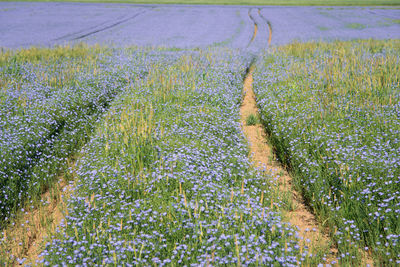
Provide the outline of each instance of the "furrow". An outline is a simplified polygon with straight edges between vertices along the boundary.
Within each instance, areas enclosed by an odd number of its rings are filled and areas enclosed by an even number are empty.
[[[272,44],[271,43],[272,37],[272,26],[270,22],[267,18],[265,18],[261,12],[261,10],[259,7],[258,12],[259,16],[262,18],[267,25],[268,29],[267,36],[268,34],[268,45]]]
[[[256,21],[252,15],[251,14],[251,10],[253,9],[249,9],[248,14],[249,18],[253,21],[254,25],[254,30],[253,35],[247,46],[248,47],[252,44],[257,34],[258,29],[258,25]]]
[[[294,190],[292,183],[292,178],[284,168],[279,163],[274,156],[273,149],[267,142],[268,139],[262,124],[252,125],[246,125],[246,120],[248,116],[258,114],[258,110],[254,92],[252,88],[253,78],[252,74],[255,66],[250,66],[244,82],[243,89],[244,97],[241,108],[241,118],[243,130],[245,135],[250,142],[251,160],[256,168],[266,169],[272,178],[277,178],[277,182],[276,189],[280,194],[288,196],[291,200],[293,208],[283,214],[292,225],[297,228],[299,235],[302,240],[300,243],[302,247],[308,246],[313,252],[321,248],[330,248],[331,255],[328,255],[326,264],[330,264],[336,261],[337,249],[332,245],[328,236],[321,231],[316,219],[314,215],[310,212],[301,195]]]
[[[147,12],[149,10],[142,10],[142,11],[137,13],[134,15],[115,22],[110,25],[105,26],[98,29],[93,30],[83,34],[77,36],[70,39],[71,40],[77,40],[82,39],[88,36],[113,28],[130,20],[132,20],[141,15]]]

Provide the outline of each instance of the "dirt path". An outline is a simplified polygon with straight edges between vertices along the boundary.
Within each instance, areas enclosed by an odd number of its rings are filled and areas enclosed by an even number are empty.
[[[298,228],[299,234],[303,239],[301,247],[307,245],[312,253],[317,250],[321,250],[321,248],[330,248],[331,255],[328,255],[328,259],[326,263],[332,263],[336,259],[335,255],[337,252],[331,245],[330,239],[324,234],[320,230],[314,215],[308,210],[301,195],[294,190],[292,184],[292,179],[285,169],[280,166],[279,162],[275,160],[272,148],[267,142],[267,137],[261,124],[251,125],[246,125],[246,118],[251,114],[257,114],[258,110],[252,85],[253,79],[252,74],[253,70],[251,67],[244,81],[244,99],[240,111],[243,130],[250,143],[252,157],[251,159],[255,166],[261,168],[265,168],[273,177],[277,179],[278,184],[277,189],[281,194],[286,194],[292,204],[290,208],[286,211],[284,215],[291,224]]]
[[[48,239],[48,235],[55,232],[64,217],[63,211],[66,210],[66,199],[68,199],[72,193],[70,184],[68,184],[63,175],[59,175],[58,180],[51,189],[42,194],[41,198],[43,202],[47,204],[42,207],[35,207],[26,211],[24,214],[20,214],[16,220],[14,225],[8,227],[4,230],[3,237],[6,242],[6,247],[0,247],[0,249],[5,249],[8,255],[12,255],[18,259],[11,263],[11,266],[28,265],[35,266],[40,254],[43,250],[45,244]],[[75,164],[75,160],[68,164],[72,168]],[[20,260],[24,259],[24,261],[17,261]]]
[[[268,36],[268,45],[270,45],[272,40],[272,25],[269,20],[266,19],[261,12],[261,10],[259,7],[258,12],[259,16],[263,19],[267,26],[268,30],[267,34]]]
[[[55,187],[59,195],[53,194],[53,198],[51,193],[47,192],[45,199],[50,199],[51,203],[45,213],[41,214],[36,211],[33,222],[35,223],[39,221],[41,218],[45,217],[47,222],[41,227],[36,228],[35,236],[28,245],[27,249],[24,256],[27,260],[26,264],[36,265],[36,261],[39,260],[39,255],[43,252],[44,246],[49,237],[48,235],[56,232],[56,228],[61,224],[61,220],[65,218],[63,211],[67,209],[66,205],[66,201],[70,196],[71,192],[71,185],[67,184],[64,180],[60,180],[62,181]]]
[[[249,18],[250,18],[254,25],[254,29],[252,37],[247,46],[248,47],[252,44],[257,34],[258,29],[258,25],[256,21],[251,14],[251,9],[249,9],[248,14]]]

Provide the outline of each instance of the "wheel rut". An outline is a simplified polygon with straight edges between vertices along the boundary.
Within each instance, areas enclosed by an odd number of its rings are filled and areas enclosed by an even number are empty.
[[[264,128],[260,123],[256,125],[246,125],[246,119],[250,114],[257,115],[258,111],[255,94],[252,87],[255,65],[253,61],[247,71],[243,84],[243,99],[240,111],[242,129],[250,144],[251,160],[256,168],[265,169],[276,182],[276,186],[275,190],[281,195],[288,199],[289,206],[282,212],[288,222],[297,229],[300,237],[300,244],[301,249],[307,246],[309,253],[313,253],[324,251],[326,252],[324,264],[335,265],[339,265],[338,257],[339,253],[336,244],[331,238],[331,229],[323,226],[317,219],[313,211],[304,199],[302,194],[295,189],[292,177],[275,157],[273,147],[268,142],[269,138]],[[272,24],[262,13],[262,9],[258,8],[256,15],[264,22],[267,27],[267,41],[269,47],[271,44],[273,31]],[[248,14],[255,26],[254,34],[247,47],[252,44],[257,35],[257,31],[265,25],[259,22],[251,13],[253,9],[249,9]],[[370,255],[360,250],[361,260],[362,265],[373,266],[374,262]]]
[[[325,248],[330,251],[330,255],[327,255],[327,259],[326,264],[335,264],[336,260],[337,251],[327,234],[323,233],[323,229],[319,226],[314,214],[308,209],[301,195],[295,191],[292,182],[292,178],[274,157],[273,149],[267,142],[268,138],[262,125],[261,124],[251,125],[246,125],[246,118],[251,114],[256,115],[258,111],[255,95],[252,86],[254,65],[249,68],[243,84],[243,92],[244,98],[240,110],[242,129],[250,144],[251,160],[255,167],[265,169],[277,182],[275,190],[280,194],[287,196],[292,204],[290,209],[284,212],[284,216],[298,231],[299,235],[302,240],[299,245],[302,250],[306,245],[310,253]]]
[[[251,14],[251,10],[253,9],[249,9],[248,11],[248,15],[249,17],[252,21],[254,25],[254,29],[252,37],[247,46],[247,48],[252,44],[255,39],[257,35],[258,29],[258,25],[255,19]]]
[[[107,30],[111,28],[113,28],[121,24],[133,19],[146,12],[148,11],[146,10],[142,10],[144,11],[139,12],[132,16],[119,21],[115,22],[112,24],[90,32],[80,35],[72,39],[73,40],[78,40],[94,34],[99,32]]]
[[[119,18],[119,19],[112,21],[104,22],[94,26],[72,33],[59,37],[53,40],[54,41],[74,41],[79,40],[91,35],[110,29],[134,19],[139,16],[149,11],[149,9],[144,9],[130,16],[124,16]],[[150,7],[151,10],[155,7]]]
[[[259,7],[258,12],[259,15],[266,24],[268,28],[267,37],[268,35],[268,45],[270,45],[272,40],[272,25],[269,20],[265,17],[264,16],[261,12],[261,7],[260,9]]]
[[[46,241],[48,241],[51,234],[55,233],[57,228],[65,217],[64,213],[67,209],[66,202],[73,192],[71,183],[68,181],[73,181],[73,177],[68,177],[61,173],[53,187],[42,194],[40,199],[48,205],[41,207],[28,208],[24,214],[19,215],[14,226],[7,227],[4,231],[4,238],[7,242],[4,249],[8,251],[8,254],[14,256],[14,261],[8,264],[11,266],[18,266],[22,265],[18,260],[24,260],[23,265],[36,266],[44,247]],[[68,162],[69,168],[74,170],[76,161],[73,157]]]
[[[261,12],[261,8],[256,9],[251,7],[248,11],[248,16],[254,25],[254,29],[253,34],[249,42],[246,47],[248,48],[251,46],[257,50],[258,50],[262,49],[266,44],[268,47],[271,43],[272,39],[272,25],[269,20],[265,17],[263,15]],[[266,35],[263,34],[266,33]]]

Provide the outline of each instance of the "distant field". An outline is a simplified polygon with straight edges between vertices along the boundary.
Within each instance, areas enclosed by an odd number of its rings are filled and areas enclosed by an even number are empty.
[[[188,5],[184,6],[170,5],[144,5],[85,3],[49,2],[0,2],[0,47],[9,48],[27,48],[31,46],[50,46],[81,43],[109,45],[121,47],[130,46],[146,46],[180,48],[228,47],[261,49],[267,46],[271,34],[270,42],[272,46],[290,43],[295,40],[302,41],[325,41],[359,39],[399,39],[400,27],[400,9],[396,7],[336,7],[304,6],[220,6]],[[256,25],[258,30],[249,48]]]
[[[229,1],[221,0],[188,0],[184,1],[170,0],[142,1],[128,0],[61,0],[59,1],[39,1],[42,2],[75,2],[98,3],[121,3],[144,4],[182,4],[217,5],[289,5],[293,6],[298,5],[311,5],[318,6],[316,5],[329,6],[367,6],[371,5],[380,6],[391,6],[400,5],[400,0],[387,0],[383,1],[371,0],[365,0],[361,1],[353,0],[335,0],[331,1],[311,0],[250,0],[246,1],[240,0],[233,0]],[[30,2],[29,0],[26,2]]]

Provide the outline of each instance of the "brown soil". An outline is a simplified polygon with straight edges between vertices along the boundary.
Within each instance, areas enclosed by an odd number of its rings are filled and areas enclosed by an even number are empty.
[[[42,194],[41,199],[48,204],[42,207],[37,207],[27,210],[24,214],[20,214],[12,227],[11,225],[3,232],[6,247],[0,246],[0,249],[6,250],[8,255],[12,255],[20,259],[26,259],[23,264],[36,265],[40,254],[43,250],[45,244],[50,234],[54,233],[64,216],[63,212],[66,208],[65,200],[71,195],[72,191],[62,175],[58,179],[58,183],[55,184],[52,189]],[[19,265],[17,261],[14,261],[11,265],[15,266]]]
[[[268,29],[268,45],[272,44],[271,43],[272,37],[272,27],[270,23],[268,22],[267,21]]]
[[[244,82],[244,99],[241,108],[241,120],[244,133],[250,143],[251,159],[256,167],[266,169],[273,177],[277,179],[277,190],[283,194],[287,193],[288,197],[291,198],[292,207],[285,212],[284,217],[294,226],[298,228],[299,234],[303,239],[301,246],[307,245],[310,249],[312,253],[314,249],[326,248],[330,248],[331,255],[328,256],[327,264],[335,260],[337,251],[331,244],[329,237],[321,231],[315,217],[309,210],[305,204],[301,195],[295,191],[292,185],[292,178],[274,157],[272,148],[267,142],[267,137],[261,124],[252,126],[246,125],[246,118],[251,114],[257,114],[258,111],[254,93],[252,87],[253,77],[251,68]]]
[[[40,253],[42,252],[49,233],[54,233],[61,220],[65,218],[63,211],[66,209],[66,204],[64,201],[69,197],[72,192],[70,187],[63,180],[58,188],[59,192],[59,197],[55,198],[53,196],[53,200],[47,211],[45,215],[50,223],[48,224],[46,228],[38,229],[36,237],[29,245],[25,256],[30,263],[34,265],[39,258]],[[47,193],[49,198],[51,196]]]
[[[255,22],[254,24],[254,30],[253,35],[249,43],[249,45],[253,42],[257,34],[258,28],[258,26]]]
[[[261,10],[259,7],[258,12],[259,16],[266,22],[267,26],[268,33],[267,31],[268,39],[268,45],[270,45],[272,40],[272,26],[270,22],[262,15]]]
[[[248,48],[251,45],[254,40],[256,36],[258,31],[258,27],[257,23],[254,18],[251,14],[251,9],[252,11],[251,7],[248,11],[248,15],[251,20],[254,24],[254,29],[252,37],[247,46]]]

